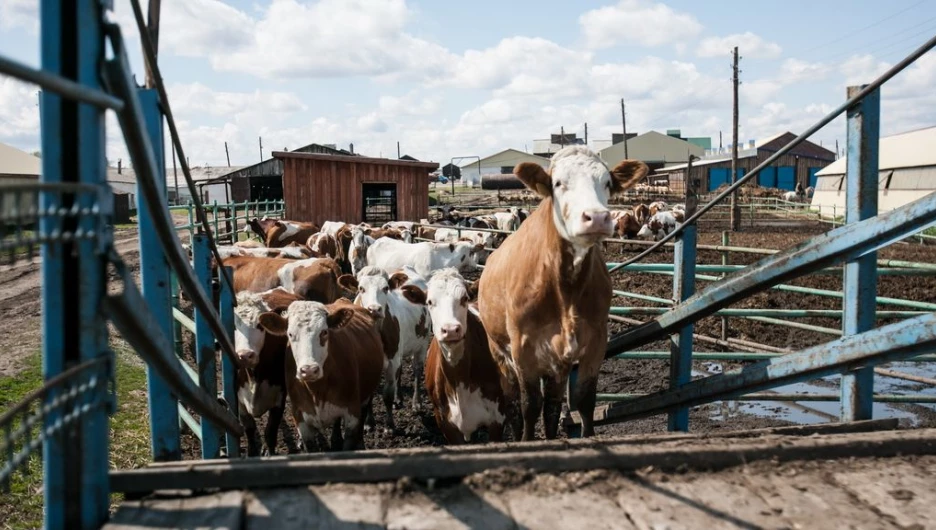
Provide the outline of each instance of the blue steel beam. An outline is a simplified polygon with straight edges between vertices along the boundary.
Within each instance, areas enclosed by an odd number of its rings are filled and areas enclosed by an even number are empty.
[[[223,355],[222,362],[223,396],[234,416],[238,416],[239,403],[237,399],[236,380],[237,367],[231,361],[229,357]],[[235,324],[234,317],[234,295],[228,284],[219,281],[220,286],[219,303],[219,313],[223,324],[230,336],[233,337]],[[226,435],[226,447],[227,457],[232,458],[239,456],[239,438],[228,431]],[[233,268],[225,267],[227,273],[233,278]]]
[[[927,314],[856,335],[842,338],[832,342],[770,359],[717,375],[695,380],[677,389],[662,391],[610,407],[598,423],[612,423],[665,413],[677,407],[690,407],[763,390],[782,385],[836,374],[857,366],[867,366],[903,360],[932,351],[936,346],[936,314]]]
[[[749,296],[773,285],[843,261],[853,259],[936,224],[936,194],[930,194],[894,210],[879,215],[871,219],[849,224],[817,236],[777,254],[763,258],[746,269],[710,286],[657,319],[614,336],[609,342],[606,357],[638,348],[678,329],[688,322],[694,322]]]
[[[674,247],[673,299],[679,302],[685,301],[694,294],[695,288],[697,228],[694,224],[686,227]],[[670,389],[678,388],[691,381],[692,361],[693,325],[690,321],[670,336],[670,349],[671,353],[669,383]],[[689,408],[679,408],[668,414],[668,430],[689,432]],[[686,215],[689,216],[696,211],[697,198],[694,182],[690,177],[685,180],[685,199]],[[685,175],[691,175],[692,162],[694,157],[690,156]]]
[[[168,337],[173,336],[173,320],[171,309],[171,288],[170,269],[157,239],[152,216],[145,198],[145,190],[138,184],[136,193],[140,246],[140,263],[142,291],[147,304],[155,317],[154,325]],[[182,460],[177,400],[167,384],[151,366],[146,365],[152,456],[154,461],[167,461]],[[158,174],[156,183],[162,197],[166,197],[165,158],[163,136],[163,119],[156,90],[140,89],[138,93],[149,136],[153,139],[152,146]]]
[[[200,387],[210,396],[217,396],[217,385],[215,339],[208,323],[208,316],[202,311],[195,309],[195,354]],[[211,292],[212,288],[211,284],[212,274],[210,263],[211,255],[208,236],[204,234],[196,234],[192,243],[194,271],[202,289],[206,292]],[[208,459],[220,457],[220,447],[219,440],[221,433],[217,427],[208,421],[202,421],[200,435],[202,458]]]
[[[880,90],[875,90],[847,111],[846,223],[854,223],[874,217],[878,211],[878,157],[880,106]],[[844,274],[844,296],[842,330],[844,335],[856,335],[874,328],[875,321],[877,278],[876,252],[871,252],[846,263]],[[840,390],[841,398],[841,418],[842,422],[871,419],[873,404],[873,369],[867,367],[843,374]],[[847,88],[847,96],[850,100],[865,87],[853,86]]]

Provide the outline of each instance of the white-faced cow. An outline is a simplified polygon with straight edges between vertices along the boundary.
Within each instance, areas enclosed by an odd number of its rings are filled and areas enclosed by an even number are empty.
[[[469,305],[477,293],[474,285],[468,285],[455,269],[447,268],[436,272],[428,281],[427,306],[432,320],[433,338],[427,354],[425,381],[427,392],[432,403],[437,424],[449,444],[459,444],[467,441],[478,428],[487,427],[490,441],[501,441],[509,407],[504,392],[505,380],[491,354],[484,328],[478,315]]]
[[[678,225],[677,215],[683,217],[683,211],[674,212],[664,211],[653,215],[641,229],[637,236],[642,239],[658,241],[674,230]]]
[[[368,311],[375,321],[380,333],[387,362],[385,367],[383,397],[388,413],[388,428],[395,429],[392,413],[393,404],[399,400],[398,390],[402,364],[405,358],[412,358],[414,377],[413,410],[418,408],[419,384],[427,348],[431,339],[429,315],[425,305],[425,292],[416,285],[416,281],[400,271],[389,277],[384,270],[373,267],[364,267],[356,278],[350,275],[344,275],[339,278],[339,285],[350,292],[356,292],[355,303]]]
[[[546,435],[550,440],[557,435],[561,404],[570,371],[576,362],[579,366],[579,377],[570,400],[582,414],[582,436],[594,435],[593,414],[595,405],[597,377],[607,343],[607,317],[612,295],[611,284],[599,243],[613,233],[613,222],[607,205],[610,197],[631,187],[648,173],[647,165],[637,160],[623,160],[612,171],[590,149],[571,145],[553,155],[548,172],[536,163],[521,163],[514,172],[524,184],[543,198],[539,207],[503,245],[489,257],[479,283],[479,307],[491,348],[505,375],[516,377],[523,419],[523,440],[533,440],[538,416],[542,410]]]
[[[407,266],[412,267],[420,276],[428,277],[432,271],[447,267],[454,267],[463,272],[474,271],[484,252],[483,245],[465,241],[460,241],[449,243],[438,243],[424,242],[409,244],[394,240],[385,238],[373,242],[367,247],[366,260],[367,265],[375,266],[384,270],[389,274]]]
[[[283,313],[293,302],[300,300],[298,296],[277,288],[263,293],[241,292],[237,294],[237,305],[234,309],[235,319],[234,345],[239,364],[236,376],[237,397],[239,404],[239,417],[245,429],[248,456],[269,455],[274,453],[277,445],[277,434],[282,421],[286,398],[285,361],[287,342],[285,338],[267,333],[260,325],[260,315],[265,312]],[[256,419],[260,418],[269,411],[261,449],[258,449]]]
[[[282,315],[272,312],[262,313],[259,317],[260,324],[267,333],[287,338],[291,354],[286,354],[285,377],[294,419],[306,451],[326,446],[325,433],[332,428],[331,450],[351,450],[364,448],[363,431],[365,415],[370,411],[372,396],[379,383],[384,361],[381,339],[368,312],[342,299],[332,304],[326,305],[317,302],[301,301],[293,302]]]
[[[264,241],[266,246],[275,248],[279,247],[283,247],[293,242],[304,245],[310,236],[320,231],[316,224],[285,220],[273,219],[267,219],[259,220],[255,219],[250,221],[250,226],[259,237]]]
[[[330,303],[338,299],[337,278],[342,272],[334,260],[327,258],[312,258],[300,260],[238,256],[223,259],[223,265],[233,267],[234,292],[246,291],[261,292],[280,287],[307,300]]]
[[[512,206],[508,212],[495,212],[493,215],[496,220],[496,228],[499,230],[514,232],[519,228],[520,224],[519,208]]]

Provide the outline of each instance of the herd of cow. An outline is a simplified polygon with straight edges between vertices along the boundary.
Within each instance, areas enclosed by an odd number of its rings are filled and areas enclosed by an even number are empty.
[[[621,213],[609,211],[608,201],[645,177],[648,167],[640,161],[625,160],[611,170],[589,149],[575,145],[555,153],[548,172],[536,164],[519,164],[514,173],[543,200],[533,213],[517,210],[463,222],[445,210],[442,222],[464,230],[456,239],[413,223],[389,223],[379,228],[328,221],[320,227],[307,223],[268,219],[253,220],[249,226],[262,239],[220,248],[223,265],[232,269],[237,303],[235,309],[238,399],[250,455],[273,453],[288,398],[301,443],[298,451],[363,449],[365,427],[377,428],[371,403],[379,390],[387,411],[386,428],[394,430],[393,409],[402,405],[399,382],[404,360],[412,361],[415,380],[412,407],[418,408],[422,389],[427,393],[438,425],[448,444],[465,443],[482,426],[493,441],[502,440],[508,427],[516,440],[532,440],[541,415],[546,438],[556,438],[566,385],[572,366],[578,364],[578,378],[569,403],[581,413],[583,436],[592,436],[597,378],[607,342],[607,317],[613,291],[599,243],[613,235],[622,221],[645,214],[648,227],[664,213],[674,218],[679,210],[656,204]],[[487,243],[467,234],[477,221],[513,231],[488,255]],[[475,270],[483,255],[487,260],[478,282],[467,281],[461,274]],[[269,414],[262,442],[257,439],[256,419]]]

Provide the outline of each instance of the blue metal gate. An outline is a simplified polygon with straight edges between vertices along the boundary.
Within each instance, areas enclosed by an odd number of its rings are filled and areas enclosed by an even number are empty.
[[[777,169],[777,184],[775,187],[783,190],[787,190],[791,191],[795,190],[796,184],[796,179],[795,168],[790,166],[782,166]]]
[[[730,184],[729,179],[730,169],[726,168],[709,168],[709,180],[708,191],[714,191],[724,184]]]

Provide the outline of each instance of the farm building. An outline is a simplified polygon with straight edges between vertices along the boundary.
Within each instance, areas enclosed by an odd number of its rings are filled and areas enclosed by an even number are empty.
[[[8,145],[0,143],[0,183],[7,184],[22,184],[32,182],[38,179],[41,172],[41,161],[38,157]],[[16,195],[12,193],[7,193],[2,196],[1,210],[6,215],[13,211],[14,207],[18,205],[19,211],[32,207],[36,204],[36,193],[22,193],[17,205]]]
[[[879,184],[878,205],[879,213],[892,210],[936,191],[936,126],[881,138],[879,142]],[[818,180],[812,200],[813,207],[819,208],[823,216],[832,216],[843,215],[846,200],[845,196],[846,186],[845,177],[847,157],[842,157],[817,173]]]
[[[320,224],[326,221],[364,222],[379,224],[394,220],[418,220],[427,217],[429,209],[428,198],[429,173],[438,169],[440,164],[433,162],[416,162],[379,158],[294,152],[274,152],[273,156],[283,165],[283,194],[287,218]]]
[[[647,164],[651,170],[657,170],[668,164],[685,163],[690,155],[701,156],[704,151],[702,147],[678,137],[678,131],[674,131],[676,136],[651,131],[632,137],[626,141],[627,158],[640,160]],[[622,141],[600,150],[599,155],[609,167],[613,167],[625,158],[625,142]]]
[[[212,182],[218,178],[228,172],[239,170],[239,166],[232,167],[224,166],[205,166],[190,167],[190,173],[200,193],[200,197],[203,202],[209,204],[215,201],[222,205],[230,202],[230,192],[226,184],[222,182]],[[115,191],[129,195],[131,204],[135,204],[137,189],[137,183],[134,169],[123,165],[120,159],[116,167],[109,166],[107,172],[107,181]],[[167,168],[166,179],[166,185],[167,197],[170,204],[186,204],[191,202],[191,195],[182,170],[177,168],[175,174],[171,168]],[[176,190],[178,184],[178,200]]]
[[[836,156],[834,152],[809,141],[805,141],[783,156],[774,164],[759,173],[756,180],[759,186],[793,191],[799,181],[804,187],[815,186],[818,172],[836,160]],[[758,141],[752,141],[746,149],[738,149],[738,177],[742,176],[772,155],[796,137],[792,132],[786,132]],[[719,154],[711,158],[704,158],[693,163],[692,176],[697,180],[702,191],[713,191],[730,182],[731,157]],[[674,191],[684,190],[686,163],[659,168],[650,180],[668,180],[670,188]]]
[[[563,134],[551,134],[549,139],[537,139],[533,140],[533,153],[537,156],[545,158],[549,158],[565,146],[576,145],[585,145],[588,143],[582,138],[578,138],[576,133],[567,133]]]
[[[280,200],[284,199],[283,188],[283,162],[274,156],[257,164],[236,168],[219,173],[199,184],[199,188],[208,192],[208,202],[216,200],[220,203],[272,200]],[[358,156],[353,153],[353,146],[348,150],[339,149],[332,145],[325,145],[313,143],[297,149],[291,152],[302,153],[349,156]]]
[[[460,167],[464,181],[471,179],[473,184],[477,184],[480,179],[483,188],[486,176],[499,179],[505,179],[504,175],[512,175],[514,168],[522,162],[534,162],[548,169],[550,162],[548,158],[523,152],[516,149],[509,148],[476,161]]]

